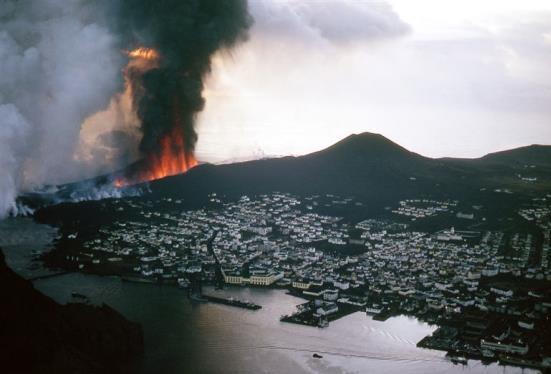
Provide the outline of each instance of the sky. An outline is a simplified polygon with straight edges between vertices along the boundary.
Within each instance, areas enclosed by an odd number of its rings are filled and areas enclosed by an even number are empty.
[[[231,51],[222,51],[215,58],[205,92],[207,100],[205,110],[199,115],[197,155],[201,161],[224,162],[271,156],[306,154],[326,147],[353,133],[370,132],[379,133],[415,152],[431,157],[478,157],[491,152],[532,144],[551,144],[551,1],[541,0],[415,0],[362,1],[358,0],[249,0],[250,9],[255,21],[249,40]]]
[[[197,116],[196,156],[199,161],[218,163],[287,155],[301,155],[323,149],[354,133],[377,132],[410,150],[431,157],[479,157],[487,153],[536,143],[551,145],[551,0],[248,0],[254,22],[247,41],[216,51],[203,92],[207,105]],[[3,0],[0,9],[0,217],[17,210],[16,197],[22,191],[39,190],[45,186],[77,181],[118,170],[143,156],[138,147],[142,134],[131,91],[122,73],[129,62],[123,42],[152,36],[146,32],[133,34],[130,39],[121,34],[118,1],[56,0],[32,0]],[[146,25],[155,25],[153,14]]]

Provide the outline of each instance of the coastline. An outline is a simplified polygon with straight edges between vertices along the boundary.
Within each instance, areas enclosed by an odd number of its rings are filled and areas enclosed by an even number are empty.
[[[435,328],[409,317],[393,317],[385,322],[378,322],[364,313],[355,313],[331,323],[328,329],[320,329],[280,322],[279,317],[294,310],[296,305],[304,301],[281,290],[257,288],[231,287],[224,290],[224,295],[250,300],[264,307],[258,311],[250,311],[223,305],[191,303],[179,288],[172,286],[123,282],[120,277],[91,275],[78,272],[34,281],[35,287],[63,304],[70,301],[72,291],[88,296],[93,303],[108,302],[126,317],[139,322],[144,326],[146,349],[143,373],[158,372],[158,367],[164,367],[167,372],[175,372],[187,366],[183,362],[196,355],[201,363],[197,368],[203,368],[205,372],[216,372],[217,366],[207,358],[214,354],[228,361],[237,360],[232,367],[243,372],[255,372],[259,367],[258,361],[266,362],[267,367],[274,365],[282,365],[293,372],[331,372],[333,366],[352,371],[368,367],[375,371],[410,373],[438,372],[501,373],[515,373],[521,369],[495,364],[485,366],[471,361],[467,367],[456,366],[446,360],[443,352],[417,348],[415,344],[425,336],[433,332]],[[348,347],[341,346],[344,335],[352,339]],[[313,351],[323,354],[324,358],[319,360],[311,358]],[[263,336],[257,335],[260,328],[263,332]]]

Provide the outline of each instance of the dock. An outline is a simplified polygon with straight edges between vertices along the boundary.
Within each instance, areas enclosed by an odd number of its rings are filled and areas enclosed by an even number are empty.
[[[68,274],[73,273],[73,271],[61,271],[63,272],[59,272],[42,275],[33,277],[27,278],[27,280],[32,282],[33,281],[51,278]]]
[[[210,302],[231,306],[238,307],[250,310],[258,310],[262,308],[262,306],[248,301],[244,301],[230,297],[228,298],[209,295],[203,295],[202,298]]]

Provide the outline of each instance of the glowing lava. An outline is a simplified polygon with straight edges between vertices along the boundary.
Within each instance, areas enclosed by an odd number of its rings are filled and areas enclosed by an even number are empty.
[[[160,57],[159,53],[154,49],[150,48],[142,47],[140,47],[128,52],[127,53],[130,58],[139,58],[147,60],[158,60]]]
[[[186,148],[186,143],[184,138],[184,134],[180,126],[176,124],[173,130],[169,133],[164,135],[159,142],[157,151],[148,154],[134,165],[127,171],[125,176],[118,177],[114,180],[113,185],[118,188],[154,180],[183,173],[187,171],[198,164],[192,152]],[[155,50],[150,48],[140,47],[126,53],[131,58],[124,72],[126,88],[130,95],[133,92],[141,93],[142,89],[141,85],[140,76],[147,71],[158,66],[161,55]]]
[[[158,152],[149,155],[139,164],[139,170],[128,177],[123,177],[117,178],[114,182],[115,187],[122,187],[134,184],[146,182],[166,177],[184,173],[198,164],[193,154],[185,150],[185,143],[181,129],[175,128],[171,133],[164,136],[161,140],[160,148]]]
[[[175,128],[172,133],[163,137],[161,141],[161,151],[157,154],[153,154],[148,157],[147,162],[150,170],[142,172],[144,180],[152,180],[161,178],[186,172],[191,168],[198,164],[194,156],[186,151],[182,132],[179,128]]]

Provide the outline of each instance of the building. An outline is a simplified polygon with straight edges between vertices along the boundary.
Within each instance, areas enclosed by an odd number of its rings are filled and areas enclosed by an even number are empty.
[[[338,308],[337,304],[333,303],[324,303],[324,304],[320,306],[316,309],[316,313],[314,315],[317,317],[325,317],[327,316],[338,312]]]
[[[248,280],[249,284],[253,285],[264,286],[269,286],[274,283],[283,278],[284,274],[282,273],[269,272],[268,274],[262,275],[255,275],[251,276]]]
[[[224,279],[225,283],[239,285],[244,285],[269,286],[283,278],[284,274],[280,273],[270,272],[262,275],[257,274],[253,275],[248,278],[239,275],[233,274],[224,274]]]
[[[326,301],[335,301],[337,300],[339,295],[339,291],[337,290],[325,290],[323,294],[323,299]]]
[[[304,289],[306,290],[310,288],[311,287],[311,283],[307,280],[301,279],[297,279],[292,282],[292,286],[293,288]]]
[[[240,285],[243,283],[243,279],[241,276],[237,275],[224,275],[224,279],[225,283],[231,284],[235,284]]]

